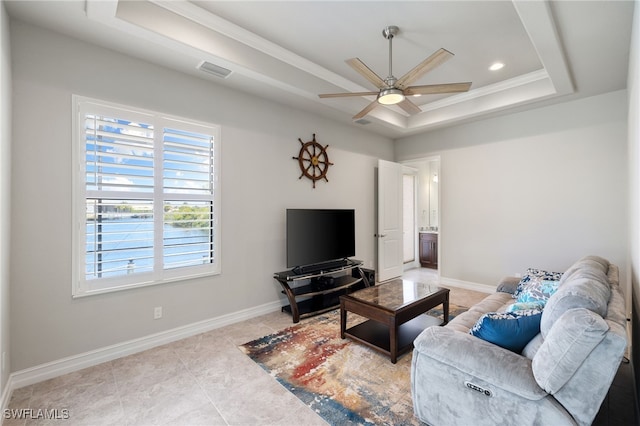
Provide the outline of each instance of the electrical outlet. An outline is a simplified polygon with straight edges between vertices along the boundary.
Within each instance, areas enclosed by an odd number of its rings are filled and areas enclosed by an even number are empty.
[[[154,308],[154,320],[156,320],[162,318],[163,313],[162,308],[162,306],[159,306]]]

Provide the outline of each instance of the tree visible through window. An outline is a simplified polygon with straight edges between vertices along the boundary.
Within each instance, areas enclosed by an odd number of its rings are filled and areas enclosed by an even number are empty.
[[[74,295],[83,295],[186,278],[203,274],[219,273],[219,192],[216,187],[219,144],[219,130],[217,126],[191,122],[145,111],[139,111],[74,96],[77,113],[76,134],[78,169],[75,180],[77,208],[74,212],[77,223]]]

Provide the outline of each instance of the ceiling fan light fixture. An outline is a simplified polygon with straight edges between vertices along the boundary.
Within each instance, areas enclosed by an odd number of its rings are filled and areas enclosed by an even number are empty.
[[[405,100],[405,96],[401,90],[396,88],[390,88],[381,90],[379,94],[377,99],[378,103],[385,105],[394,105],[399,103]]]

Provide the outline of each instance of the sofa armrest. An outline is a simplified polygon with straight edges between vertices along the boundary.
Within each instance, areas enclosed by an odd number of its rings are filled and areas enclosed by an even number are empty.
[[[469,334],[458,332],[445,327],[434,326],[423,331],[414,342],[414,359],[426,357],[445,365],[450,369],[454,369],[467,376],[479,379],[490,387],[494,387],[529,400],[540,400],[549,394],[539,387],[533,375],[530,359],[478,338]]]
[[[499,283],[496,289],[497,292],[502,292],[512,294],[514,294],[521,279],[517,277],[507,276],[502,279]]]

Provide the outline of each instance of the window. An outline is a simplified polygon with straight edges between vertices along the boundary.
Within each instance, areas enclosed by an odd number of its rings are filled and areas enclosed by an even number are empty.
[[[76,172],[74,176],[74,275],[73,296],[80,296],[213,274],[220,273],[220,195],[218,178],[220,143],[218,126],[194,122],[160,114],[74,96],[74,133]]]

